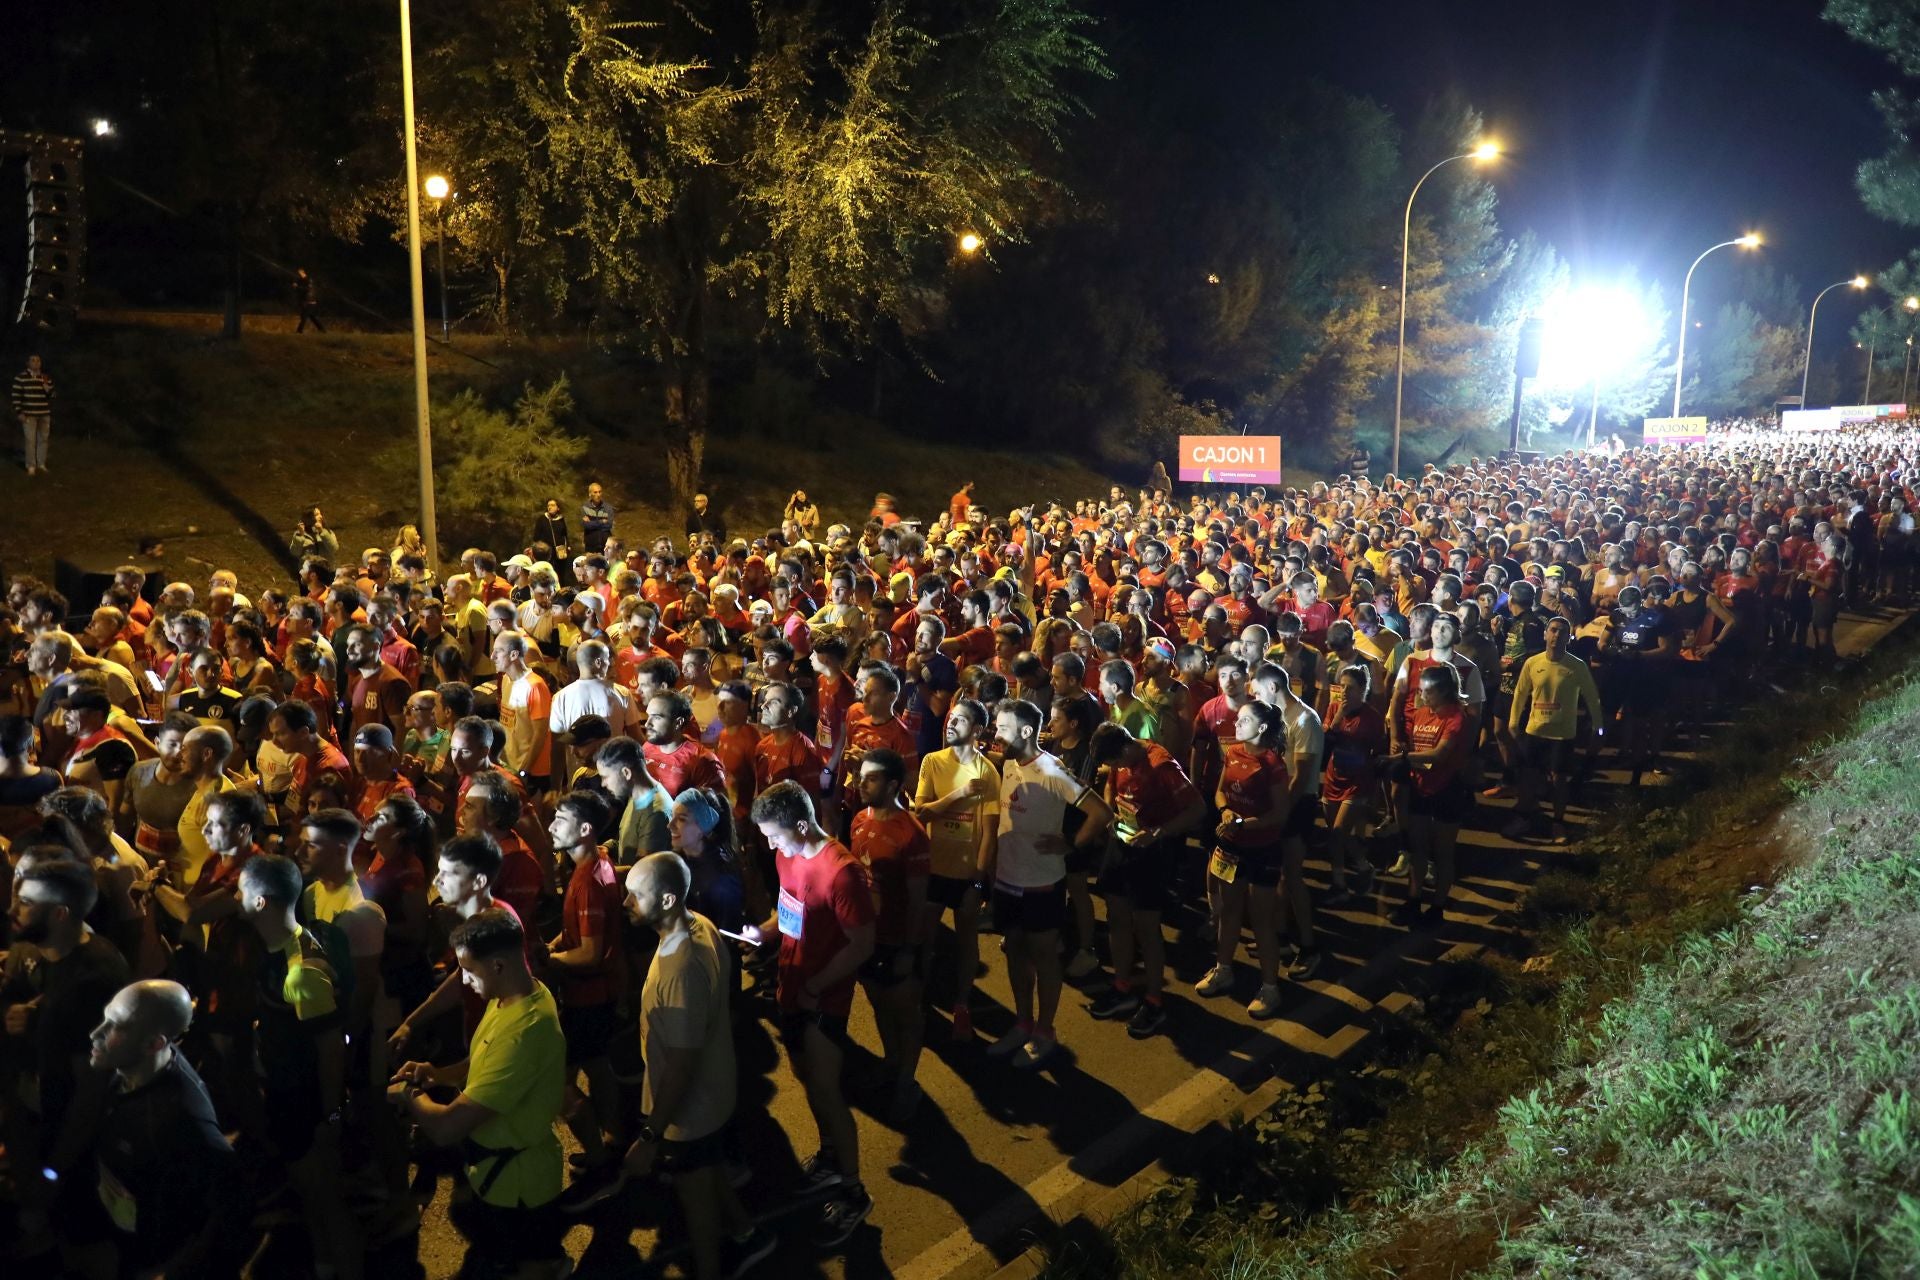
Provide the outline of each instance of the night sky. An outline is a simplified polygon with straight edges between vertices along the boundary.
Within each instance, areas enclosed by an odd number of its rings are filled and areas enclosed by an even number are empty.
[[[1456,91],[1484,111],[1491,131],[1510,151],[1494,178],[1505,230],[1533,229],[1570,259],[1575,279],[1615,277],[1631,269],[1660,284],[1671,301],[1694,254],[1754,228],[1766,236],[1765,260],[1799,279],[1802,295],[1860,271],[1875,272],[1920,242],[1920,236],[1867,214],[1852,185],[1856,164],[1884,149],[1885,137],[1868,95],[1898,81],[1892,66],[1821,18],[1819,0],[1588,0],[1584,3],[1418,2],[1411,0],[1190,0],[1176,7],[1203,73],[1248,91],[1277,75],[1314,74],[1385,103],[1404,123],[1437,93]],[[1695,289],[1712,294],[1715,256],[1695,275]],[[1844,326],[1821,329],[1839,341]]]

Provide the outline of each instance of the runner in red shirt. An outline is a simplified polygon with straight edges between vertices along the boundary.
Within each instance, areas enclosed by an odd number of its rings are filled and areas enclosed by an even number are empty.
[[[1331,905],[1346,901],[1351,892],[1346,879],[1351,872],[1361,877],[1360,893],[1371,887],[1373,869],[1367,861],[1361,833],[1379,809],[1378,762],[1388,748],[1388,735],[1383,715],[1370,701],[1372,668],[1355,654],[1356,661],[1340,670],[1336,683],[1339,696],[1330,700],[1329,717],[1325,724],[1326,759],[1321,788],[1323,812],[1331,838],[1331,873],[1335,892],[1327,899]]]
[[[305,703],[289,701],[274,709],[269,718],[269,733],[276,748],[292,757],[292,778],[287,795],[288,818],[297,818],[314,807],[345,806],[348,800],[352,777],[351,765],[340,749],[319,736],[317,715]]]
[[[1214,800],[1221,817],[1215,832],[1217,843],[1208,863],[1210,897],[1216,902],[1216,964],[1195,988],[1196,995],[1210,997],[1231,992],[1243,918],[1251,917],[1261,979],[1260,989],[1248,1012],[1258,1019],[1272,1018],[1280,1011],[1280,962],[1276,896],[1283,872],[1282,831],[1291,812],[1290,779],[1286,763],[1284,722],[1278,709],[1250,700],[1235,712],[1234,740],[1225,747]]]
[[[848,651],[844,638],[830,635],[815,643],[810,662],[818,678],[815,688],[816,728],[812,736],[829,753],[841,746],[846,714],[857,700],[852,680],[844,672]]]
[[[1114,974],[1112,988],[1088,1008],[1094,1018],[1111,1019],[1130,1014],[1129,1035],[1138,1040],[1153,1035],[1165,1024],[1163,998],[1165,971],[1161,915],[1173,898],[1173,882],[1186,834],[1206,821],[1206,803],[1177,761],[1159,744],[1136,739],[1123,725],[1111,721],[1097,728],[1090,744],[1090,763],[1111,768],[1107,801],[1114,814],[1118,856],[1101,875],[1097,889],[1108,899],[1109,942]],[[1144,971],[1144,999],[1132,989],[1132,960],[1137,942]]]
[[[692,718],[691,705],[685,695],[677,691],[668,691],[654,695],[646,705],[646,740],[643,749],[649,772],[671,798],[691,787],[710,789],[725,794],[727,786],[726,772],[718,756],[699,741],[687,739],[686,729]]]
[[[932,851],[924,827],[903,805],[906,763],[897,751],[879,746],[863,757],[858,774],[858,792],[864,806],[852,820],[850,849],[870,872],[876,909],[874,956],[861,968],[861,979],[873,1008],[883,1047],[883,1068],[892,1080],[890,1123],[905,1123],[922,1095],[915,1078],[922,1045],[924,1020],[920,1005],[922,980],[916,969],[929,918],[926,910]]]
[[[1459,828],[1471,814],[1474,800],[1465,772],[1473,748],[1468,729],[1468,711],[1461,697],[1458,671],[1449,664],[1431,666],[1420,674],[1420,706],[1414,711],[1406,750],[1397,757],[1411,773],[1411,792],[1407,825],[1410,865],[1408,898],[1395,915],[1397,922],[1435,926],[1443,922],[1445,905],[1455,878],[1455,849]],[[1434,866],[1434,886],[1430,905],[1422,912],[1420,895],[1429,862]]]
[[[758,794],[780,781],[794,780],[817,801],[822,792],[822,777],[827,763],[817,743],[796,728],[802,695],[792,685],[782,683],[768,686],[762,695],[760,725],[764,731],[755,745],[753,756],[753,793]]]
[[[535,919],[540,898],[549,888],[546,875],[522,838],[513,830],[522,817],[522,800],[499,771],[472,774],[464,783],[455,822],[461,835],[484,834],[491,837],[502,853],[502,866],[493,880],[493,894],[512,906],[523,921]]]
[[[567,1111],[589,1167],[584,1184],[594,1189],[620,1181],[613,1171],[625,1147],[621,1091],[608,1057],[617,1021],[615,1004],[625,973],[622,934],[624,887],[600,844],[617,832],[611,807],[598,792],[582,789],[561,798],[548,829],[555,851],[567,857],[572,867],[563,898],[561,931],[549,944],[548,971],[557,975],[560,1019],[567,1046]],[[589,1192],[569,1190],[567,1208],[576,1212],[592,1202]],[[588,1084],[584,1113],[574,1073],[585,1074]]]
[[[354,765],[358,776],[351,786],[350,806],[364,824],[371,824],[377,811],[387,799],[398,795],[412,800],[416,794],[413,785],[398,773],[400,755],[395,746],[391,731],[384,724],[370,724],[357,729],[354,739]]]
[[[919,758],[916,737],[895,710],[900,691],[900,681],[890,668],[876,666],[865,673],[862,680],[862,702],[848,711],[838,774],[841,802],[849,813],[858,806],[858,773],[860,762],[866,752],[878,747],[888,747],[898,752],[906,762],[910,786],[917,780]]]
[[[736,827],[745,822],[755,790],[754,769],[755,754],[761,735],[760,729],[751,722],[751,692],[745,681],[730,681],[720,687],[718,694],[718,716],[721,726],[713,750],[724,770],[727,794],[731,800]]]
[[[802,1167],[809,1189],[838,1189],[823,1208],[817,1239],[843,1240],[871,1210],[872,1201],[860,1182],[857,1129],[842,1090],[841,1072],[849,1042],[846,1029],[856,975],[874,954],[876,913],[867,870],[851,852],[821,829],[811,798],[796,782],[779,782],[756,798],[750,817],[776,855],[780,888],[775,914],[758,926],[746,926],[750,939],[779,937],[777,993],[782,1039],[793,1060],[821,1136],[821,1150]]]

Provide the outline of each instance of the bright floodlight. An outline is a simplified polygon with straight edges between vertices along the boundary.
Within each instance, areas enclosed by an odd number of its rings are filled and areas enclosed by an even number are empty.
[[[1911,311],[1920,311],[1920,297],[1910,296],[1904,302],[1905,307]]]
[[[1650,359],[1662,340],[1635,291],[1621,286],[1587,286],[1554,296],[1543,309],[1544,331],[1539,379],[1542,387],[1567,390],[1616,375],[1637,360]]]
[[[958,242],[958,248],[964,254],[970,255],[976,253],[982,246],[983,242],[980,236],[974,232],[968,231],[960,235]]]
[[[431,199],[442,200],[446,198],[450,191],[450,185],[448,180],[444,175],[435,174],[427,177],[424,184],[426,193]]]
[[[1762,242],[1761,237],[1756,233],[1749,233],[1737,239],[1737,243],[1743,247],[1751,248],[1758,247]]]
[[[1868,278],[1862,275],[1853,278],[1851,282],[1852,286],[1856,288],[1866,288],[1870,282]]]
[[[91,132],[97,137],[105,137],[111,135],[114,130],[112,123],[104,118],[96,118],[90,123]]]
[[[1489,160],[1497,158],[1500,153],[1500,148],[1498,144],[1493,142],[1483,142],[1474,149],[1472,153],[1473,157],[1478,160]]]

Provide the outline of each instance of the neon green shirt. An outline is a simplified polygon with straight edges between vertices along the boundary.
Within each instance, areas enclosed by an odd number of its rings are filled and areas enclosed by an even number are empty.
[[[562,1149],[554,1127],[563,1107],[566,1047],[553,996],[545,985],[536,982],[532,993],[508,1007],[490,1001],[472,1038],[467,1080],[462,1091],[467,1098],[497,1113],[473,1132],[472,1141],[482,1147],[521,1153],[507,1160],[482,1200],[503,1207],[539,1207],[558,1197],[563,1185]],[[466,1167],[468,1182],[476,1191],[493,1172],[494,1158],[489,1157]]]

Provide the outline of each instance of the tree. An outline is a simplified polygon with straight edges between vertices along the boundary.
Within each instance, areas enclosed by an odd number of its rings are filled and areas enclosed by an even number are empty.
[[[726,0],[634,6],[603,0],[469,0],[484,29],[507,30],[509,57],[497,41],[453,32],[429,54],[438,74],[478,86],[460,102],[425,107],[499,176],[498,188],[531,197],[501,219],[534,218],[540,250],[565,255],[565,305],[582,310],[604,341],[641,352],[657,365],[669,487],[683,503],[698,486],[710,416],[714,334],[722,323],[795,334],[814,352],[855,351],[917,319],[940,291],[959,231],[973,229],[991,246],[1016,240],[1063,195],[1047,167],[1066,121],[1080,110],[1074,83],[1106,73],[1085,14],[1064,0],[910,0],[758,5]],[[484,111],[490,118],[461,124],[458,111]],[[490,239],[504,247],[515,233],[502,226]]]
[[[1890,146],[1881,155],[1862,163],[1856,173],[1856,185],[1869,211],[1901,226],[1920,226],[1920,152],[1913,141],[1920,130],[1920,104],[1906,88],[1894,87],[1877,91],[1872,99],[1887,128]],[[1909,80],[1920,79],[1920,12],[1904,0],[1828,0],[1822,16],[1843,28],[1854,39],[1886,54],[1898,72]]]
[[[549,496],[570,491],[576,484],[576,467],[587,457],[588,441],[563,426],[575,406],[568,382],[564,376],[543,389],[527,383],[510,413],[489,406],[473,388],[463,390],[436,414],[434,476],[444,541],[451,545],[491,545],[501,522],[524,516],[527,526]],[[409,440],[389,446],[380,461],[398,472],[415,466],[414,444]]]
[[[1761,316],[1752,304],[1744,300],[1724,303],[1710,314],[1696,345],[1698,359],[1689,358],[1690,387],[1686,401],[1692,411],[1724,416],[1753,414],[1768,411],[1781,395],[1797,390],[1805,335],[1802,326],[1772,323]]]

